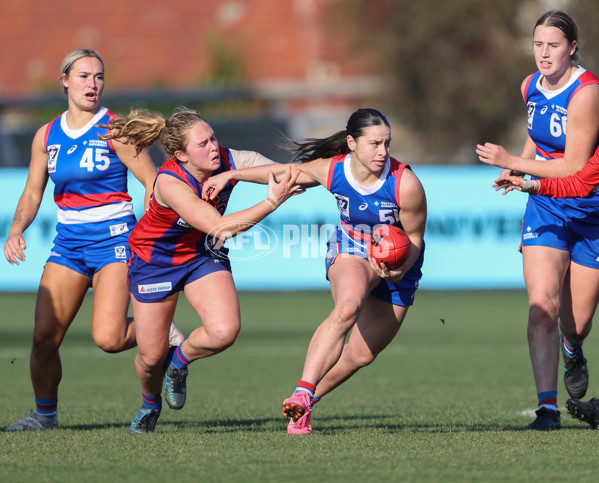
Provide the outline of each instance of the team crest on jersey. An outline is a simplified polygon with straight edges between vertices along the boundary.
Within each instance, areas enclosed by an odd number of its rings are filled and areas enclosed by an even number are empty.
[[[336,197],[338,209],[342,216],[349,220],[350,219],[349,212],[349,198],[338,194],[335,194],[335,199]]]
[[[124,246],[119,246],[115,247],[115,258],[118,259],[125,259],[127,258],[126,247]]]
[[[56,144],[54,145],[49,145],[47,148],[48,158],[47,165],[48,173],[52,173],[56,172],[56,164],[61,145]]]
[[[533,124],[533,120],[536,107],[536,103],[531,101],[530,100],[527,104],[528,116],[528,129],[532,129]]]
[[[125,221],[125,223],[121,223],[116,225],[111,225],[109,228],[111,237],[117,236],[124,233],[129,232],[128,225]]]

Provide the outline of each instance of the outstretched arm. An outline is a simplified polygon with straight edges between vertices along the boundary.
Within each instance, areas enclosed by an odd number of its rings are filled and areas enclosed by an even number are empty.
[[[202,197],[205,201],[214,199],[227,183],[233,180],[238,181],[243,181],[264,184],[268,183],[269,179],[269,174],[272,173],[277,179],[285,174],[290,167],[295,171],[300,171],[297,180],[297,184],[304,188],[311,187],[319,184],[304,173],[304,166],[311,163],[300,164],[294,163],[285,164],[273,163],[238,169],[230,170],[211,177],[203,184]]]
[[[298,173],[291,173],[291,167],[287,167],[287,171],[279,177],[270,174],[266,199],[249,208],[223,216],[211,205],[198,197],[190,187],[177,178],[167,175],[159,175],[154,189],[155,198],[158,203],[173,210],[187,223],[198,230],[220,239],[225,240],[249,229],[264,218],[290,197],[297,193],[300,188],[296,182]]]
[[[511,183],[512,187],[520,191],[535,194],[550,196],[554,198],[575,197],[585,197],[593,191],[599,183],[599,148],[593,156],[583,168],[572,175],[566,177],[550,179],[546,178],[538,180],[527,180],[520,178],[505,178]]]

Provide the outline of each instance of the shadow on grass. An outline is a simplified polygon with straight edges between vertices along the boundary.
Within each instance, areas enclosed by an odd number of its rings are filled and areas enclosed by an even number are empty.
[[[320,434],[341,433],[353,430],[371,429],[376,430],[385,430],[390,433],[401,432],[453,433],[472,432],[523,431],[525,424],[520,425],[495,423],[483,424],[448,423],[443,424],[425,423],[397,423],[398,416],[394,415],[365,415],[361,416],[339,416],[318,418],[312,434]],[[261,418],[257,419],[218,419],[208,420],[186,419],[175,421],[158,421],[157,428],[171,428],[179,430],[190,429],[195,429],[207,434],[234,432],[267,432],[280,431],[286,428],[287,420],[283,418]],[[61,429],[80,431],[123,428],[127,429],[131,423],[120,423],[71,425],[61,425]],[[574,429],[589,430],[589,426],[567,426],[562,429]]]

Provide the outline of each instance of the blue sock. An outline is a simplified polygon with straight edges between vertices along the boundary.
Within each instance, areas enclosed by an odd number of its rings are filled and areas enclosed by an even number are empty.
[[[143,407],[152,409],[158,413],[162,412],[161,411],[162,401],[161,394],[159,393],[155,395],[147,395],[142,392],[143,402]]]
[[[58,398],[47,399],[43,399],[35,397],[36,411],[39,414],[46,417],[53,417],[57,415],[57,408]]]
[[[178,346],[175,351],[174,350],[170,362],[169,360],[169,365],[173,367],[182,368],[186,367],[191,361],[186,358],[182,352],[181,347],[182,346]]]
[[[550,411],[557,412],[557,390],[553,391],[547,391],[538,393],[537,398],[538,396],[538,405],[539,409],[544,408]]]

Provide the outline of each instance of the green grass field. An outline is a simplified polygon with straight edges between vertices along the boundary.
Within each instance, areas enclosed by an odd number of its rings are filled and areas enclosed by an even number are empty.
[[[273,293],[240,293],[244,327],[236,344],[223,354],[192,364],[188,381],[188,402],[181,412],[164,408],[154,434],[131,436],[126,430],[142,399],[133,364],[135,350],[113,356],[96,349],[89,334],[90,297],[86,301],[61,348],[64,374],[59,394],[61,430],[26,433],[0,433],[0,481],[95,481],[244,481],[597,481],[598,432],[567,416],[563,408],[567,395],[560,380],[558,401],[562,411],[562,430],[548,433],[521,431],[533,418],[536,400],[526,341],[526,296],[524,292],[425,292],[420,293],[396,339],[377,360],[320,402],[313,414],[313,435],[287,436],[280,408],[282,400],[290,394],[299,378],[309,337],[331,307],[329,292]],[[34,305],[33,294],[1,294],[0,299],[0,382],[0,426],[5,427],[34,406],[28,364]],[[593,333],[584,348],[592,372],[588,397],[599,395],[599,346]],[[182,297],[175,321],[187,333],[199,323]]]

